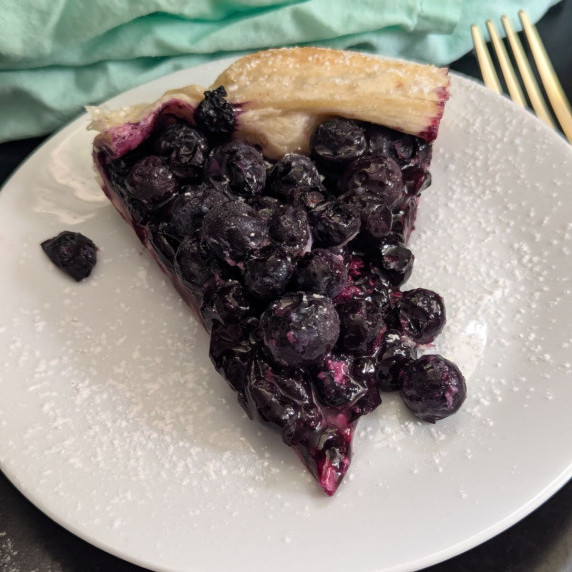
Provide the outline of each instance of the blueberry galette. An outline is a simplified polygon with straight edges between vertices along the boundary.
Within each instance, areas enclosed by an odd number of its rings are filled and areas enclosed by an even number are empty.
[[[264,51],[241,58],[222,73],[210,88],[192,86],[168,92],[155,103],[116,111],[92,108],[92,129],[99,131],[94,142],[94,157],[104,192],[151,253],[210,334],[210,356],[215,367],[231,386],[247,414],[280,431],[285,444],[292,446],[328,495],[333,495],[349,467],[353,434],[359,418],[381,404],[380,391],[400,391],[406,405],[419,418],[432,423],[457,411],[466,396],[463,376],[454,364],[438,355],[417,356],[418,348],[433,341],[445,325],[445,309],[440,295],[425,289],[403,290],[413,268],[414,255],[407,247],[421,193],[431,184],[430,165],[432,146],[449,92],[447,70],[326,49],[297,48]]]

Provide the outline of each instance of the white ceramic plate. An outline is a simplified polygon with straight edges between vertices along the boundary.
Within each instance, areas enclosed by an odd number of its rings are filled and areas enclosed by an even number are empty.
[[[449,323],[434,350],[457,362],[466,373],[469,395],[462,412],[433,426],[415,421],[395,395],[386,395],[382,407],[359,423],[351,471],[335,498],[324,496],[291,451],[276,436],[245,417],[230,390],[209,364],[207,338],[133,234],[99,191],[92,172],[87,118],[81,117],[42,146],[11,179],[0,194],[0,360],[0,467],[23,493],[52,518],[87,541],[135,563],[161,571],[236,572],[311,570],[374,572],[417,569],[456,555],[499,533],[537,507],[569,479],[572,471],[572,386],[570,356],[572,226],[570,214],[571,147],[527,113],[469,81],[456,76],[434,156],[434,183],[423,199],[412,246],[417,258],[412,284],[439,290],[447,302]],[[39,243],[65,229],[83,232],[99,245],[99,261],[91,278],[77,285],[53,267],[40,249]],[[165,90],[189,83],[207,85],[229,61],[221,61],[175,74],[123,94],[110,103],[117,106],[153,99]]]

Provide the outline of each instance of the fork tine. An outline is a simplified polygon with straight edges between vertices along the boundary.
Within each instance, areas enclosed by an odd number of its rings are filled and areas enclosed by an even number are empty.
[[[523,27],[526,36],[547,94],[555,114],[568,140],[572,143],[572,111],[569,103],[558,80],[547,54],[542,42],[535,27],[530,21],[526,13],[522,9],[519,14]]]
[[[479,64],[485,85],[490,89],[501,95],[502,91],[499,80],[491,60],[489,53],[479,29],[476,25],[472,25],[471,30],[474,44]]]
[[[490,37],[506,83],[511,99],[520,106],[524,108],[526,107],[526,102],[519,83],[514,71],[503,43],[498,34],[496,28],[491,20],[487,20],[486,24],[489,31]]]
[[[537,116],[551,127],[556,128],[541,92],[531,69],[519,38],[513,29],[507,16],[502,16],[501,19],[515,59],[532,106]]]

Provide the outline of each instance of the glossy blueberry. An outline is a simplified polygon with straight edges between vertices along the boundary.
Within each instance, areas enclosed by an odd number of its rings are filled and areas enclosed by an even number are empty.
[[[212,329],[213,325],[217,321],[224,324],[239,323],[245,320],[251,315],[252,309],[244,286],[237,281],[233,280],[229,280],[206,292],[200,310],[206,328],[209,333]]]
[[[354,298],[335,304],[340,320],[340,332],[337,346],[340,351],[359,356],[371,355],[376,349],[385,326],[381,309],[373,301],[366,299]]]
[[[317,374],[313,377],[313,382],[318,394],[319,400],[325,405],[332,407],[339,407],[345,405],[352,405],[367,393],[367,386],[350,375],[350,370],[349,361],[344,359],[337,359],[334,357],[327,357]]]
[[[178,237],[183,238],[188,235],[196,233],[201,226],[204,216],[213,208],[230,200],[228,195],[205,184],[200,185],[183,187],[183,193],[177,196],[172,205],[171,212],[170,225]]]
[[[392,208],[404,197],[404,187],[402,174],[398,164],[390,158],[380,154],[362,156],[348,164],[343,174],[340,185],[341,189],[344,193],[354,192],[358,189],[363,189],[375,195],[386,204],[387,208]]]
[[[384,391],[394,391],[400,389],[399,374],[402,368],[408,363],[417,359],[417,346],[411,339],[395,330],[389,330],[384,333],[379,350],[376,356],[375,373],[377,383],[380,389]]]
[[[427,422],[434,423],[455,413],[460,408],[466,397],[466,386],[464,377],[456,365],[439,355],[425,355],[405,365],[399,376],[401,387],[400,394],[405,404],[417,418]]]
[[[322,169],[332,168],[337,169],[342,165],[364,154],[367,144],[364,132],[357,122],[345,119],[334,119],[325,121],[318,125],[312,134],[310,140],[311,156]]]
[[[284,369],[266,360],[262,352],[258,352],[251,361],[248,371],[246,391],[247,401],[251,416],[256,416],[263,421],[281,432],[283,440],[290,445],[303,441],[310,441],[311,435],[315,433],[321,420],[321,415],[313,397],[309,376],[303,369],[293,368]]]
[[[412,273],[414,261],[414,255],[396,236],[388,235],[382,239],[375,262],[384,278],[394,287],[398,287],[407,281]]]
[[[247,321],[238,323],[234,322],[224,324],[216,320],[213,325],[210,338],[209,355],[217,371],[227,380],[231,387],[237,391],[243,391],[246,385],[248,369],[252,354],[252,345],[249,335],[253,325]]]
[[[310,218],[312,230],[316,245],[323,248],[340,247],[346,244],[358,234],[360,228],[361,222],[360,216],[349,207],[336,201],[330,201],[319,206],[310,212]]]
[[[250,295],[259,300],[270,300],[275,298],[284,293],[292,275],[294,270],[294,265],[290,257],[285,250],[277,246],[269,245],[259,251],[245,262],[244,269],[244,283],[246,288]]]
[[[172,172],[175,176],[183,179],[196,180],[200,179],[202,176],[204,165],[209,149],[207,141],[205,137],[195,129],[183,123],[176,123],[167,127],[159,136],[155,142],[154,148],[157,153],[165,157]]]
[[[293,191],[300,190],[321,192],[324,190],[319,173],[315,165],[308,157],[297,154],[287,154],[278,160],[271,170],[268,178],[267,185],[269,193],[285,202],[293,202],[291,196]]]
[[[212,272],[209,263],[209,258],[201,244],[200,236],[196,235],[188,235],[183,239],[178,248],[175,256],[174,269],[177,276],[185,286],[195,293],[212,277]]]
[[[162,158],[155,155],[150,155],[141,159],[134,165],[126,179],[126,188],[130,197],[139,201],[146,205],[155,205],[164,202],[177,192],[177,182],[168,166]]]
[[[430,172],[418,166],[411,166],[403,169],[402,172],[406,194],[409,198],[417,196],[431,185],[432,179]]]
[[[294,256],[298,256],[309,250],[311,243],[311,232],[307,213],[303,208],[292,205],[284,205],[268,220],[268,232],[271,239]]]
[[[295,205],[299,205],[310,211],[327,201],[327,195],[325,189],[321,191],[317,190],[302,188],[291,190],[289,197],[289,202]]]
[[[323,249],[314,249],[299,260],[293,279],[293,283],[296,289],[320,294],[332,298],[336,296],[342,291],[347,279],[347,271],[342,256],[330,251]]]
[[[317,294],[299,292],[286,295],[275,301],[266,309],[261,318],[260,325],[264,343],[276,361],[281,364],[289,366],[294,366],[314,363],[333,348],[338,338],[340,325],[338,315],[330,299]]]
[[[64,231],[56,236],[42,242],[41,247],[53,264],[78,282],[88,277],[91,273],[97,261],[97,248],[92,240],[80,233],[68,231]]]
[[[409,337],[419,344],[427,344],[432,342],[442,330],[446,322],[445,306],[442,297],[430,290],[419,288],[403,292],[398,298],[394,308],[390,313],[389,319],[391,326]]]
[[[252,207],[241,201],[230,201],[213,207],[204,217],[202,227],[202,238],[206,245],[221,259],[232,265],[240,262],[263,246],[267,241],[267,229],[264,221]]]
[[[163,222],[149,224],[147,228],[148,239],[154,250],[159,256],[162,262],[167,268],[172,269],[175,257],[179,244],[179,240],[174,235],[168,222],[162,221]]]
[[[241,141],[233,141],[214,148],[211,152],[205,164],[205,181],[222,192],[229,191],[238,196],[248,199],[261,194],[264,188],[266,180],[266,167],[263,157],[257,149]]]
[[[366,124],[365,131],[369,153],[380,153],[389,157],[396,161],[402,168],[412,165],[417,165],[425,169],[428,168],[431,158],[431,144],[417,137],[399,132],[386,127],[372,124]]]
[[[250,200],[249,203],[258,213],[261,218],[267,222],[273,215],[279,211],[283,204],[276,198],[265,195],[262,196],[257,196]]]
[[[205,91],[204,98],[197,107],[194,114],[194,118],[197,125],[202,132],[206,134],[209,139],[213,141],[223,141],[229,139],[235,129],[236,121],[234,111],[231,104],[225,98],[227,94],[225,87],[221,86],[211,91]]]

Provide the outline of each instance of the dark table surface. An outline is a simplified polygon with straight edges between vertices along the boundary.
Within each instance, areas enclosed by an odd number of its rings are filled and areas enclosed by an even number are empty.
[[[20,494],[0,471],[0,572],[142,572],[141,568],[118,559],[86,543],[52,521]],[[533,513],[500,535],[465,553],[426,570],[432,572],[572,572],[572,480]],[[537,25],[557,73],[570,100],[572,99],[572,0],[564,0],[549,11]],[[37,138],[16,142],[0,144],[0,185],[44,139]],[[451,69],[481,78],[474,54],[469,54],[451,65]]]

